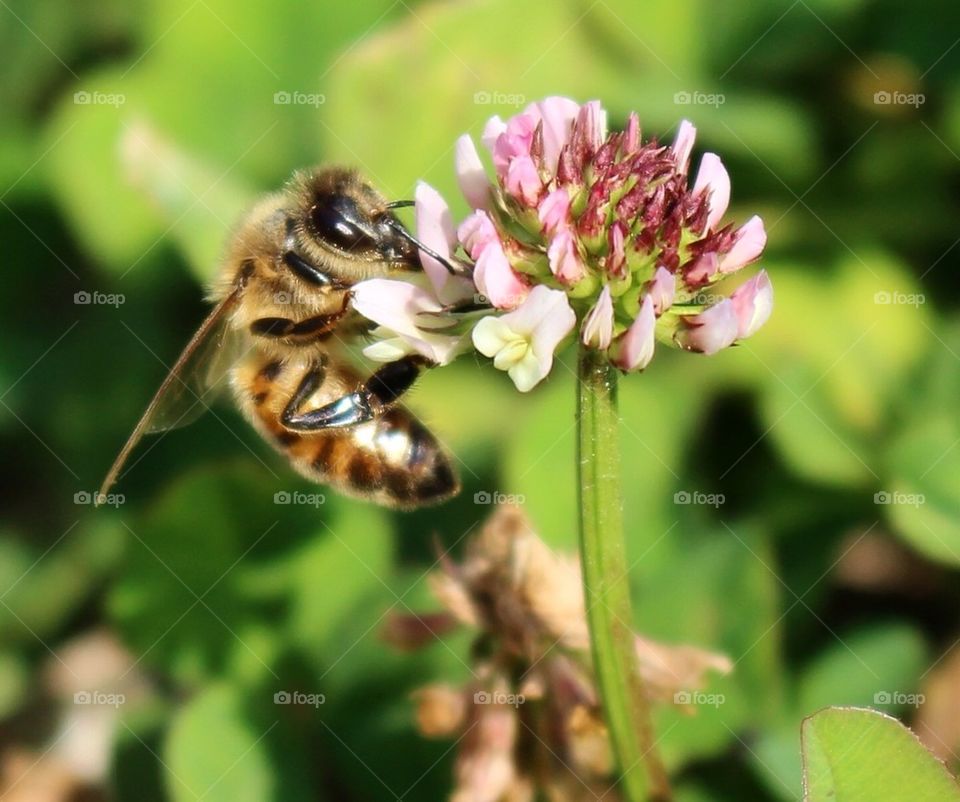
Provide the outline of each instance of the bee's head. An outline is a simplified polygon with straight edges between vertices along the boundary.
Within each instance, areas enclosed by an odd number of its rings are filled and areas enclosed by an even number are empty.
[[[401,224],[384,198],[354,171],[332,166],[296,176],[293,187],[296,199],[291,233],[303,251],[302,255],[318,266],[329,265],[337,272],[370,273],[377,265],[382,270],[402,270],[421,269],[417,249],[403,232]]]

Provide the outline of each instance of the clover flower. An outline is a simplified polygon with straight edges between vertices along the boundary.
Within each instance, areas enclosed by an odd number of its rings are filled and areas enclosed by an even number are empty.
[[[408,323],[370,312],[369,303],[357,305],[361,312],[382,325],[389,342],[417,350],[443,364],[465,348],[466,334],[478,351],[493,358],[495,367],[507,371],[520,391],[529,390],[549,373],[553,353],[575,327],[584,346],[605,352],[612,363],[624,371],[642,370],[651,362],[657,341],[709,355],[755,333],[771,315],[773,290],[763,270],[725,298],[710,291],[716,284],[760,257],[767,240],[762,220],[755,215],[740,227],[723,223],[730,197],[730,178],[718,155],[706,152],[691,183],[689,172],[696,131],[691,122],[683,121],[671,146],[641,139],[638,115],[631,114],[623,131],[608,133],[606,113],[597,100],[581,105],[567,98],[550,96],[505,121],[495,116],[487,122],[482,137],[494,167],[495,179],[491,181],[473,140],[466,134],[455,143],[456,179],[473,212],[454,229],[448,206],[438,194],[422,183],[417,191],[417,231],[422,241],[472,277],[472,286],[426,254],[422,258],[435,290],[415,303],[400,292]],[[473,291],[483,308],[460,318],[453,294],[443,288],[454,281],[463,300]],[[436,340],[443,317],[456,343]],[[372,294],[366,281],[357,290],[361,296]],[[549,297],[551,315],[541,314]],[[389,346],[373,350],[386,355]]]
[[[441,560],[441,569],[428,577],[433,593],[445,609],[441,613],[396,615],[388,621],[386,636],[395,646],[415,650],[462,625],[476,632],[472,681],[461,687],[442,682],[415,691],[418,727],[427,738],[460,737],[455,770],[457,785],[452,800],[484,800],[531,799],[539,788],[546,798],[561,800],[593,800],[609,791],[613,761],[592,672],[589,639],[579,563],[575,558],[553,553],[532,529],[527,517],[516,507],[503,506],[496,510],[478,534],[468,541],[463,561]],[[728,672],[733,666],[726,657],[689,646],[667,646],[636,635],[635,648],[650,700],[671,703],[679,691],[700,688],[708,671]]]

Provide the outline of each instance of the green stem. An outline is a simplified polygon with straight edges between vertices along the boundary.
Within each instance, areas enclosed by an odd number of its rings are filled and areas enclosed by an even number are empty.
[[[656,748],[650,709],[634,646],[633,621],[622,518],[621,468],[618,442],[617,371],[600,352],[581,346],[579,361],[578,402],[578,471],[581,551],[586,605],[596,675],[605,716],[626,797],[630,802],[663,801],[672,798],[667,775]]]

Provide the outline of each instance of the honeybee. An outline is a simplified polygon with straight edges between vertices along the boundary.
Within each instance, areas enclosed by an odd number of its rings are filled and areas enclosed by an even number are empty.
[[[284,189],[261,200],[242,221],[228,245],[221,272],[212,289],[213,308],[169,372],[111,467],[100,491],[101,497],[115,482],[128,457],[144,434],[183,424],[207,407],[202,399],[206,389],[227,376],[237,404],[251,425],[305,477],[349,495],[403,510],[440,502],[459,492],[460,484],[449,453],[429,430],[397,401],[431,362],[415,353],[385,364],[364,380],[353,367],[348,347],[371,326],[351,308],[351,286],[358,281],[420,270],[419,250],[440,258],[405,229],[392,210],[412,202],[389,203],[355,171],[336,166],[296,173]]]

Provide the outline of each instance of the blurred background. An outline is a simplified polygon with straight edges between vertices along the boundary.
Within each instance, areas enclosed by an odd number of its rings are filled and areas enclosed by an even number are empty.
[[[410,691],[429,680],[463,680],[470,638],[457,635],[414,654],[396,654],[380,638],[390,613],[437,609],[424,580],[435,560],[434,537],[456,552],[499,497],[514,496],[552,547],[575,550],[573,373],[558,368],[538,391],[520,397],[505,376],[470,356],[421,380],[409,403],[455,451],[465,485],[462,496],[439,508],[403,515],[335,497],[298,479],[225,401],[192,425],[147,442],[106,507],[93,509],[91,495],[154,390],[205,314],[204,289],[237,214],[260,192],[278,187],[295,168],[329,160],[361,167],[389,198],[410,197],[416,180],[427,179],[464,214],[453,176],[453,140],[548,93],[604,101],[615,128],[637,109],[647,136],[669,139],[683,117],[699,128],[697,150],[721,153],[733,179],[732,219],[763,215],[777,306],[768,327],[742,346],[707,359],[660,349],[650,369],[621,383],[626,510],[639,631],[669,643],[690,643],[730,655],[736,670],[711,685],[725,703],[658,714],[664,754],[686,800],[790,800],[800,794],[799,724],[804,716],[830,704],[868,705],[899,716],[955,769],[960,763],[960,592],[960,314],[960,10],[948,0],[779,0],[772,2],[569,0],[246,4],[220,0],[0,2],[0,234],[6,278],[0,300],[0,428],[4,509],[0,546],[0,791],[12,801],[110,797],[123,800],[444,799],[451,788],[452,743],[424,740],[416,733]],[[276,705],[275,693],[323,696],[323,704]]]

